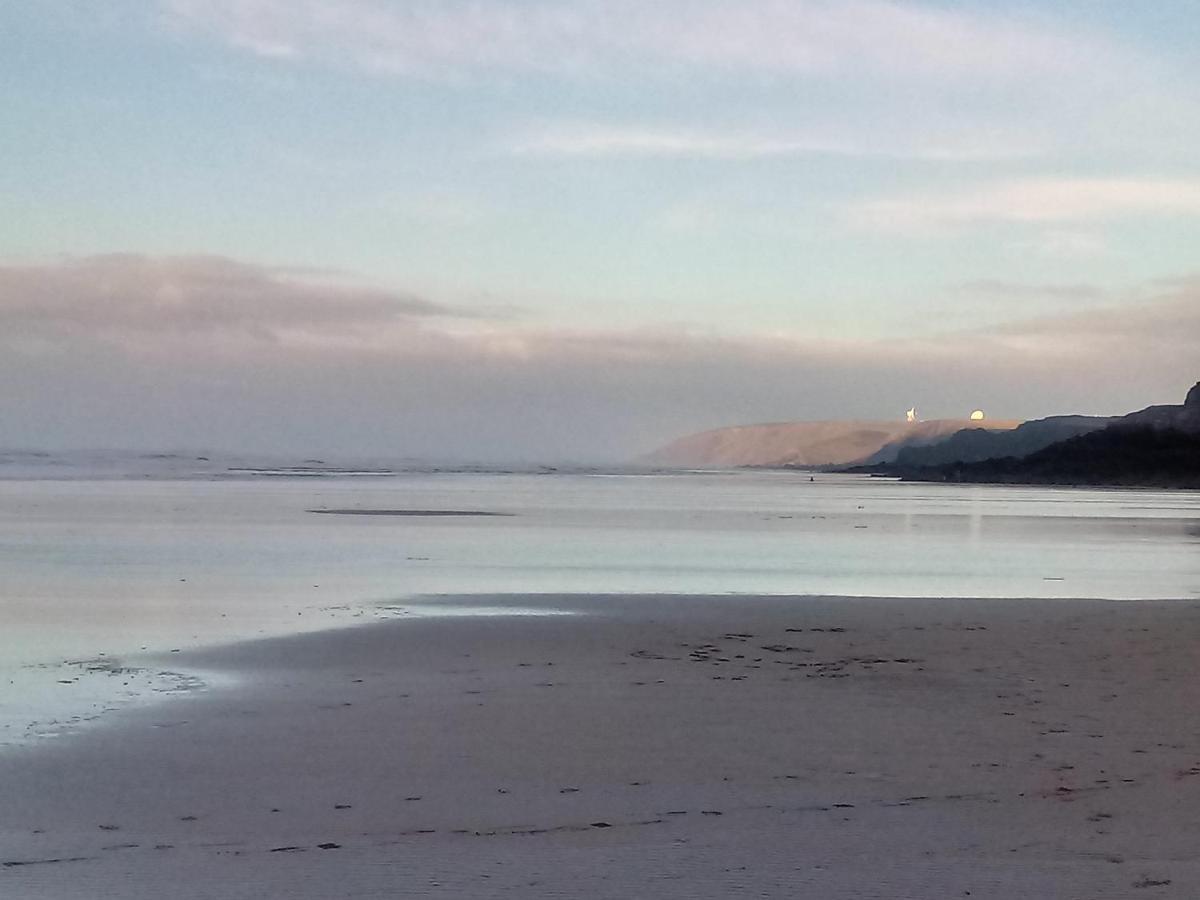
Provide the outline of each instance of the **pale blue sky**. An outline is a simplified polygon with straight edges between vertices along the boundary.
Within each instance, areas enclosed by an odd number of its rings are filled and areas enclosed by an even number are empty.
[[[800,369],[825,359],[829,375],[879,357],[875,342],[947,346],[1054,327],[1055,317],[1155,316],[1156,303],[1193,308],[1196,295],[1178,293],[1200,269],[1200,8],[1191,2],[944,3],[783,0],[473,0],[12,0],[0,3],[0,258],[15,286],[75,284],[58,269],[106,253],[135,258],[123,321],[137,321],[137,297],[192,296],[175,257],[218,257],[291,281],[293,266],[328,270],[320,278],[453,309],[419,325],[487,372],[501,353],[527,367],[522,377],[566,381],[544,349],[579,340],[610,367],[632,343],[642,364],[656,352],[704,360],[703,341],[794,344]],[[1135,377],[1110,373],[1116,396],[1069,390],[1046,369],[1065,353],[1006,343],[1007,364],[1027,367],[986,398],[1016,417],[1048,413],[1051,402],[1117,406],[1187,380],[1186,366],[1159,373],[1168,358],[1151,335],[1136,347]],[[641,394],[635,419],[669,428],[708,425],[733,417],[889,416],[904,397],[869,397],[846,390],[821,402],[743,386],[715,408],[666,422],[650,408],[684,401]],[[18,434],[75,442],[83,429],[28,424],[40,390],[34,382],[11,419]],[[969,398],[929,388],[948,416],[996,381],[972,371]],[[186,336],[191,352],[230,353],[225,338]],[[162,442],[174,432],[149,422],[130,427],[147,441]],[[645,423],[612,454],[661,437]],[[63,343],[43,331],[22,339],[21,352]],[[414,360],[405,336],[390,347],[399,367]],[[921,363],[895,361],[910,382],[919,394]],[[368,352],[361,338],[339,337],[339,352]],[[128,362],[128,334],[103,347]],[[0,313],[21,298],[0,283]]]

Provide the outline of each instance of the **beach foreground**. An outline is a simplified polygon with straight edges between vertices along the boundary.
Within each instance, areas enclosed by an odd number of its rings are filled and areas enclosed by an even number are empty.
[[[471,605],[567,611],[575,615],[461,616],[397,621],[169,656],[164,665],[236,677],[236,685],[117,714],[87,731],[0,754],[0,896],[35,900],[90,898],[592,897],[1035,898],[1190,898],[1200,895],[1200,667],[1195,666],[1200,607],[1189,602],[1012,601],[743,597],[470,597]]]

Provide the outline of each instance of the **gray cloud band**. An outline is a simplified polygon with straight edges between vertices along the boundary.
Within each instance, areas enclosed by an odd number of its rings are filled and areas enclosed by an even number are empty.
[[[1118,413],[1175,394],[1195,380],[1195,360],[1200,358],[1200,283],[1180,279],[1139,302],[1016,321],[989,330],[882,342],[824,340],[815,336],[718,338],[677,330],[574,331],[468,317],[452,309],[396,291],[357,287],[352,281],[222,259],[129,255],[0,268],[0,417],[8,446],[204,447],[512,459],[614,460],[632,457],[684,432],[740,422],[841,418],[890,418],[917,401],[930,414],[960,414],[979,405],[1000,417],[1027,417],[1063,411]]]

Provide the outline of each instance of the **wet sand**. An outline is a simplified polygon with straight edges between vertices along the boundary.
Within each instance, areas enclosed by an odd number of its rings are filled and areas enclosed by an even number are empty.
[[[472,605],[572,610],[578,615],[412,619],[169,656],[170,666],[236,676],[238,685],[118,713],[85,732],[0,754],[0,896],[35,900],[90,898],[592,897],[1035,898],[1192,898],[1200,895],[1200,668],[1196,665],[1200,607],[1189,602],[1012,601],[719,597],[521,597],[471,597]]]

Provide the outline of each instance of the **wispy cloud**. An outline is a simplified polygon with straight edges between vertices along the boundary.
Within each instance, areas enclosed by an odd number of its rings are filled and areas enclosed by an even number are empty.
[[[372,287],[332,272],[310,268],[262,266],[221,257],[205,256],[150,257],[131,253],[67,259],[49,263],[0,266],[0,329],[10,340],[31,337],[55,340],[66,336],[94,338],[173,335],[192,341],[212,335],[278,340],[287,336],[365,334],[437,317],[459,317],[465,313],[409,294]]]
[[[826,75],[873,73],[935,80],[950,77],[1024,81],[1100,68],[1121,55],[1109,42],[1038,16],[948,9],[943,6],[875,0],[748,0],[734,3],[705,0],[666,0],[654,4],[629,0],[583,0],[573,3],[453,0],[159,0],[172,26],[216,37],[233,46],[264,57],[311,60],[384,73],[425,77],[456,77],[482,71],[607,73],[642,67]]]
[[[453,455],[477,458],[625,459],[685,432],[718,425],[797,418],[889,417],[916,401],[933,414],[952,414],[981,405],[997,416],[1026,416],[1073,410],[1111,412],[1176,399],[1195,379],[1200,350],[1200,285],[1187,279],[1155,287],[1143,302],[1023,320],[1002,327],[906,340],[825,340],[802,334],[722,336],[679,328],[598,331],[546,328],[530,322],[458,320],[444,307],[395,291],[360,288],[353,280],[314,270],[267,267],[229,260],[126,256],[0,268],[0,410],[10,442],[60,445],[139,444],[367,453]]]
[[[967,135],[927,134],[913,139],[891,133],[888,141],[872,140],[865,136],[838,137],[835,129],[814,130],[810,133],[755,131],[593,123],[551,123],[508,140],[503,148],[515,155],[592,158],[622,157],[641,158],[696,158],[718,160],[746,160],[778,157],[815,156],[942,161],[980,161],[1034,156],[1041,148],[1036,142],[1023,137],[988,134]]]
[[[541,156],[699,158],[733,161],[814,154],[932,161],[983,161],[1112,149],[1179,159],[1200,134],[1194,80],[1119,36],[1087,28],[1071,17],[1018,9],[888,0],[411,0],[155,0],[162,21],[176,34],[220,44],[272,64],[268,71],[290,66],[329,67],[397,80],[452,85],[465,93],[503,88],[508,97],[535,98],[551,116],[562,111],[562,84],[570,82],[572,102],[589,92],[636,91],[642,121],[554,122],[505,140],[505,150]],[[697,92],[715,88],[711,102],[698,109],[692,104]]]
[[[1005,344],[1015,339],[1035,341],[1046,347],[1053,345],[1059,352],[1084,354],[1106,363],[1109,370],[1124,371],[1117,363],[1120,359],[1135,356],[1145,365],[1153,365],[1156,359],[1168,366],[1168,360],[1181,355],[1190,356],[1193,370],[1200,357],[1200,278],[1185,278],[1164,290],[1149,294],[1145,299],[1045,317],[1020,320],[996,327],[992,332],[997,343]]]
[[[1080,222],[1094,222],[1131,216],[1200,216],[1200,180],[1123,177],[1099,178],[1051,178],[1047,177],[999,181],[955,191],[934,191],[858,202],[849,208],[847,216],[852,225],[900,233],[936,232],[998,222],[1040,225]]]
[[[1041,231],[1031,238],[1024,238],[1011,243],[1011,249],[1020,253],[1031,253],[1046,259],[1074,261],[1103,255],[1109,250],[1109,244],[1103,235],[1094,231],[1068,228],[1048,228]]]
[[[858,153],[857,149],[843,142],[800,137],[784,138],[748,134],[736,135],[725,133],[587,124],[577,125],[556,125],[513,139],[507,148],[519,155],[599,157],[613,156],[676,157],[686,156],[719,159],[747,159],[764,157],[817,154],[845,155]]]
[[[1108,292],[1096,285],[1083,283],[1035,283],[996,279],[979,279],[949,286],[951,293],[963,298],[976,298],[1009,302],[1057,300],[1073,302],[1095,302],[1108,296]]]

